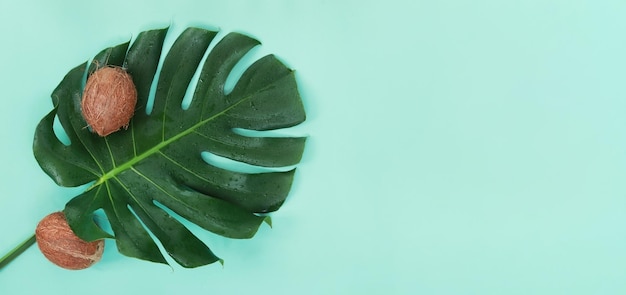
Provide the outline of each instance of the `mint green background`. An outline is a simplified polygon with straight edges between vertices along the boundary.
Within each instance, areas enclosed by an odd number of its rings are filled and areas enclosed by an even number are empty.
[[[0,294],[15,294],[626,294],[626,25],[626,4],[622,1],[575,0],[309,1],[49,1],[0,1],[0,53],[1,117],[0,255],[28,236],[42,216],[59,209],[81,189],[57,188],[38,167],[31,153],[32,136],[39,119],[51,109],[49,95],[68,70],[83,62],[103,48],[126,41],[143,30],[171,25],[171,38],[191,24],[247,33],[260,39],[264,45],[256,54],[274,53],[296,70],[310,120],[292,132],[311,136],[289,199],[282,209],[273,214],[274,228],[263,227],[252,240],[227,240],[192,228],[227,262],[191,270],[148,263],[121,256],[109,240],[103,260],[88,270],[73,272],[52,266],[34,246],[0,272]]]

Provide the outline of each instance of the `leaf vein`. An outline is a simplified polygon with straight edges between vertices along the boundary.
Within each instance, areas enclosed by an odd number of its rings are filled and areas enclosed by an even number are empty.
[[[104,173],[106,173],[100,162],[97,157],[93,154],[92,150],[88,148],[85,148],[85,149],[92,159],[96,164],[100,170],[101,174],[96,173],[97,176],[102,176],[107,174]],[[87,146],[83,139],[79,137],[79,140],[83,146],[87,147]]]
[[[133,167],[134,168],[131,168],[135,173],[144,179],[150,184],[156,188],[167,196],[176,201],[182,204],[183,204],[187,205],[181,200],[160,186],[150,178]]]
[[[159,154],[161,154],[164,158],[168,160],[178,167],[203,181],[210,183],[210,180],[206,178],[187,168],[183,165],[174,159],[173,159],[164,153],[160,151]]]
[[[211,138],[207,135],[196,130],[193,130],[193,134],[194,133],[206,139],[210,139]]]
[[[107,137],[104,137],[104,140],[111,159],[112,167],[116,167],[116,164],[114,156],[111,148],[110,145],[109,141]]]
[[[131,120],[130,126],[131,130],[131,139],[133,147],[133,156],[136,157],[137,155],[137,149],[135,137],[135,133],[134,122]]]
[[[113,177],[133,200],[142,210],[144,212],[148,215],[150,215],[144,205],[140,202],[138,197],[133,193],[130,190],[126,184],[122,182],[120,178],[118,177]],[[131,170],[139,174],[137,170],[133,167],[131,167]]]

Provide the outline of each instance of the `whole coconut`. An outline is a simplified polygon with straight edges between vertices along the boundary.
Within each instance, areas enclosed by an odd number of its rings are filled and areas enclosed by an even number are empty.
[[[84,118],[94,132],[101,136],[106,136],[123,128],[127,128],[130,121],[134,113],[135,107],[137,100],[137,92],[131,76],[122,67],[109,66],[105,66],[92,73],[87,80],[83,93],[81,105],[82,113]]]
[[[76,270],[84,269],[92,265],[100,260],[102,256],[104,248],[104,241],[100,240],[92,242],[87,242],[81,239],[73,233],[67,222],[63,212],[55,212],[43,218],[37,226],[35,231],[37,244],[40,250],[46,258],[55,264],[65,269]]]

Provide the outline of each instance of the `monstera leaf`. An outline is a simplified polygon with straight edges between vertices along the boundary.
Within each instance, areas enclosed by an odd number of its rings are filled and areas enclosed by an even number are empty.
[[[230,93],[225,93],[224,86],[230,72],[248,51],[260,43],[256,40],[236,32],[225,35],[210,51],[203,63],[189,107],[182,107],[182,101],[192,80],[217,32],[196,28],[187,28],[176,40],[167,54],[157,75],[167,29],[142,32],[128,49],[130,42],[106,49],[96,55],[91,63],[83,63],[69,72],[52,94],[53,109],[38,125],[34,139],[34,155],[43,170],[60,186],[77,186],[91,183],[85,192],[68,201],[64,210],[70,226],[79,237],[89,241],[106,238],[114,238],[119,251],[125,255],[159,263],[167,263],[151,233],[175,261],[185,267],[197,267],[221,260],[170,211],[209,231],[230,238],[251,238],[263,222],[270,223],[266,213],[277,210],[286,199],[294,176],[293,166],[300,161],[306,138],[273,136],[245,130],[266,131],[294,126],[306,120],[293,72],[272,55],[261,58],[246,69]],[[81,115],[80,106],[82,88],[89,73],[106,64],[122,66],[132,75],[138,94],[137,110],[127,129],[102,138],[91,132]],[[266,167],[284,167],[280,169],[268,168],[259,172],[244,172],[209,164],[201,155],[205,152],[251,165]],[[102,210],[113,232],[104,231],[94,220],[97,210]],[[54,130],[55,116],[67,135],[70,143],[60,141]],[[154,101],[149,103],[153,80],[157,80],[153,95]]]

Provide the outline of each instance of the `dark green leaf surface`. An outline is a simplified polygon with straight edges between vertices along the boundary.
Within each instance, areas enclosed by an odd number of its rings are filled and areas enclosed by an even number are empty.
[[[224,94],[224,84],[231,70],[249,50],[258,45],[258,41],[244,35],[229,33],[215,45],[203,62],[203,57],[217,32],[190,27],[178,37],[163,60],[161,70],[157,73],[167,29],[142,32],[132,44],[126,43],[100,51],[89,66],[85,63],[70,71],[51,95],[54,108],[37,126],[33,146],[35,157],[42,168],[58,185],[75,186],[92,183],[87,190],[67,203],[65,213],[72,228],[85,241],[114,237],[120,252],[129,256],[156,262],[167,263],[153,236],[176,262],[186,267],[195,267],[219,261],[218,257],[177,219],[168,214],[168,209],[209,231],[229,238],[250,238],[269,217],[258,214],[278,210],[289,193],[295,170],[258,173],[242,173],[207,164],[200,155],[205,151],[240,162],[267,167],[293,166],[300,161],[306,139],[297,137],[249,137],[233,131],[238,128],[261,131],[292,127],[304,121],[305,115],[293,72],[272,55],[259,59],[246,70],[230,94]],[[138,92],[137,110],[128,128],[103,138],[91,133],[80,112],[82,89],[87,75],[103,65],[124,66],[133,78]],[[200,67],[200,74],[189,109],[182,109],[181,104],[192,78]],[[104,212],[114,233],[104,232],[94,221],[94,212],[101,208]],[[58,140],[52,129],[56,116],[71,142],[66,146]],[[148,102],[154,78],[158,79],[152,109],[148,114]]]

